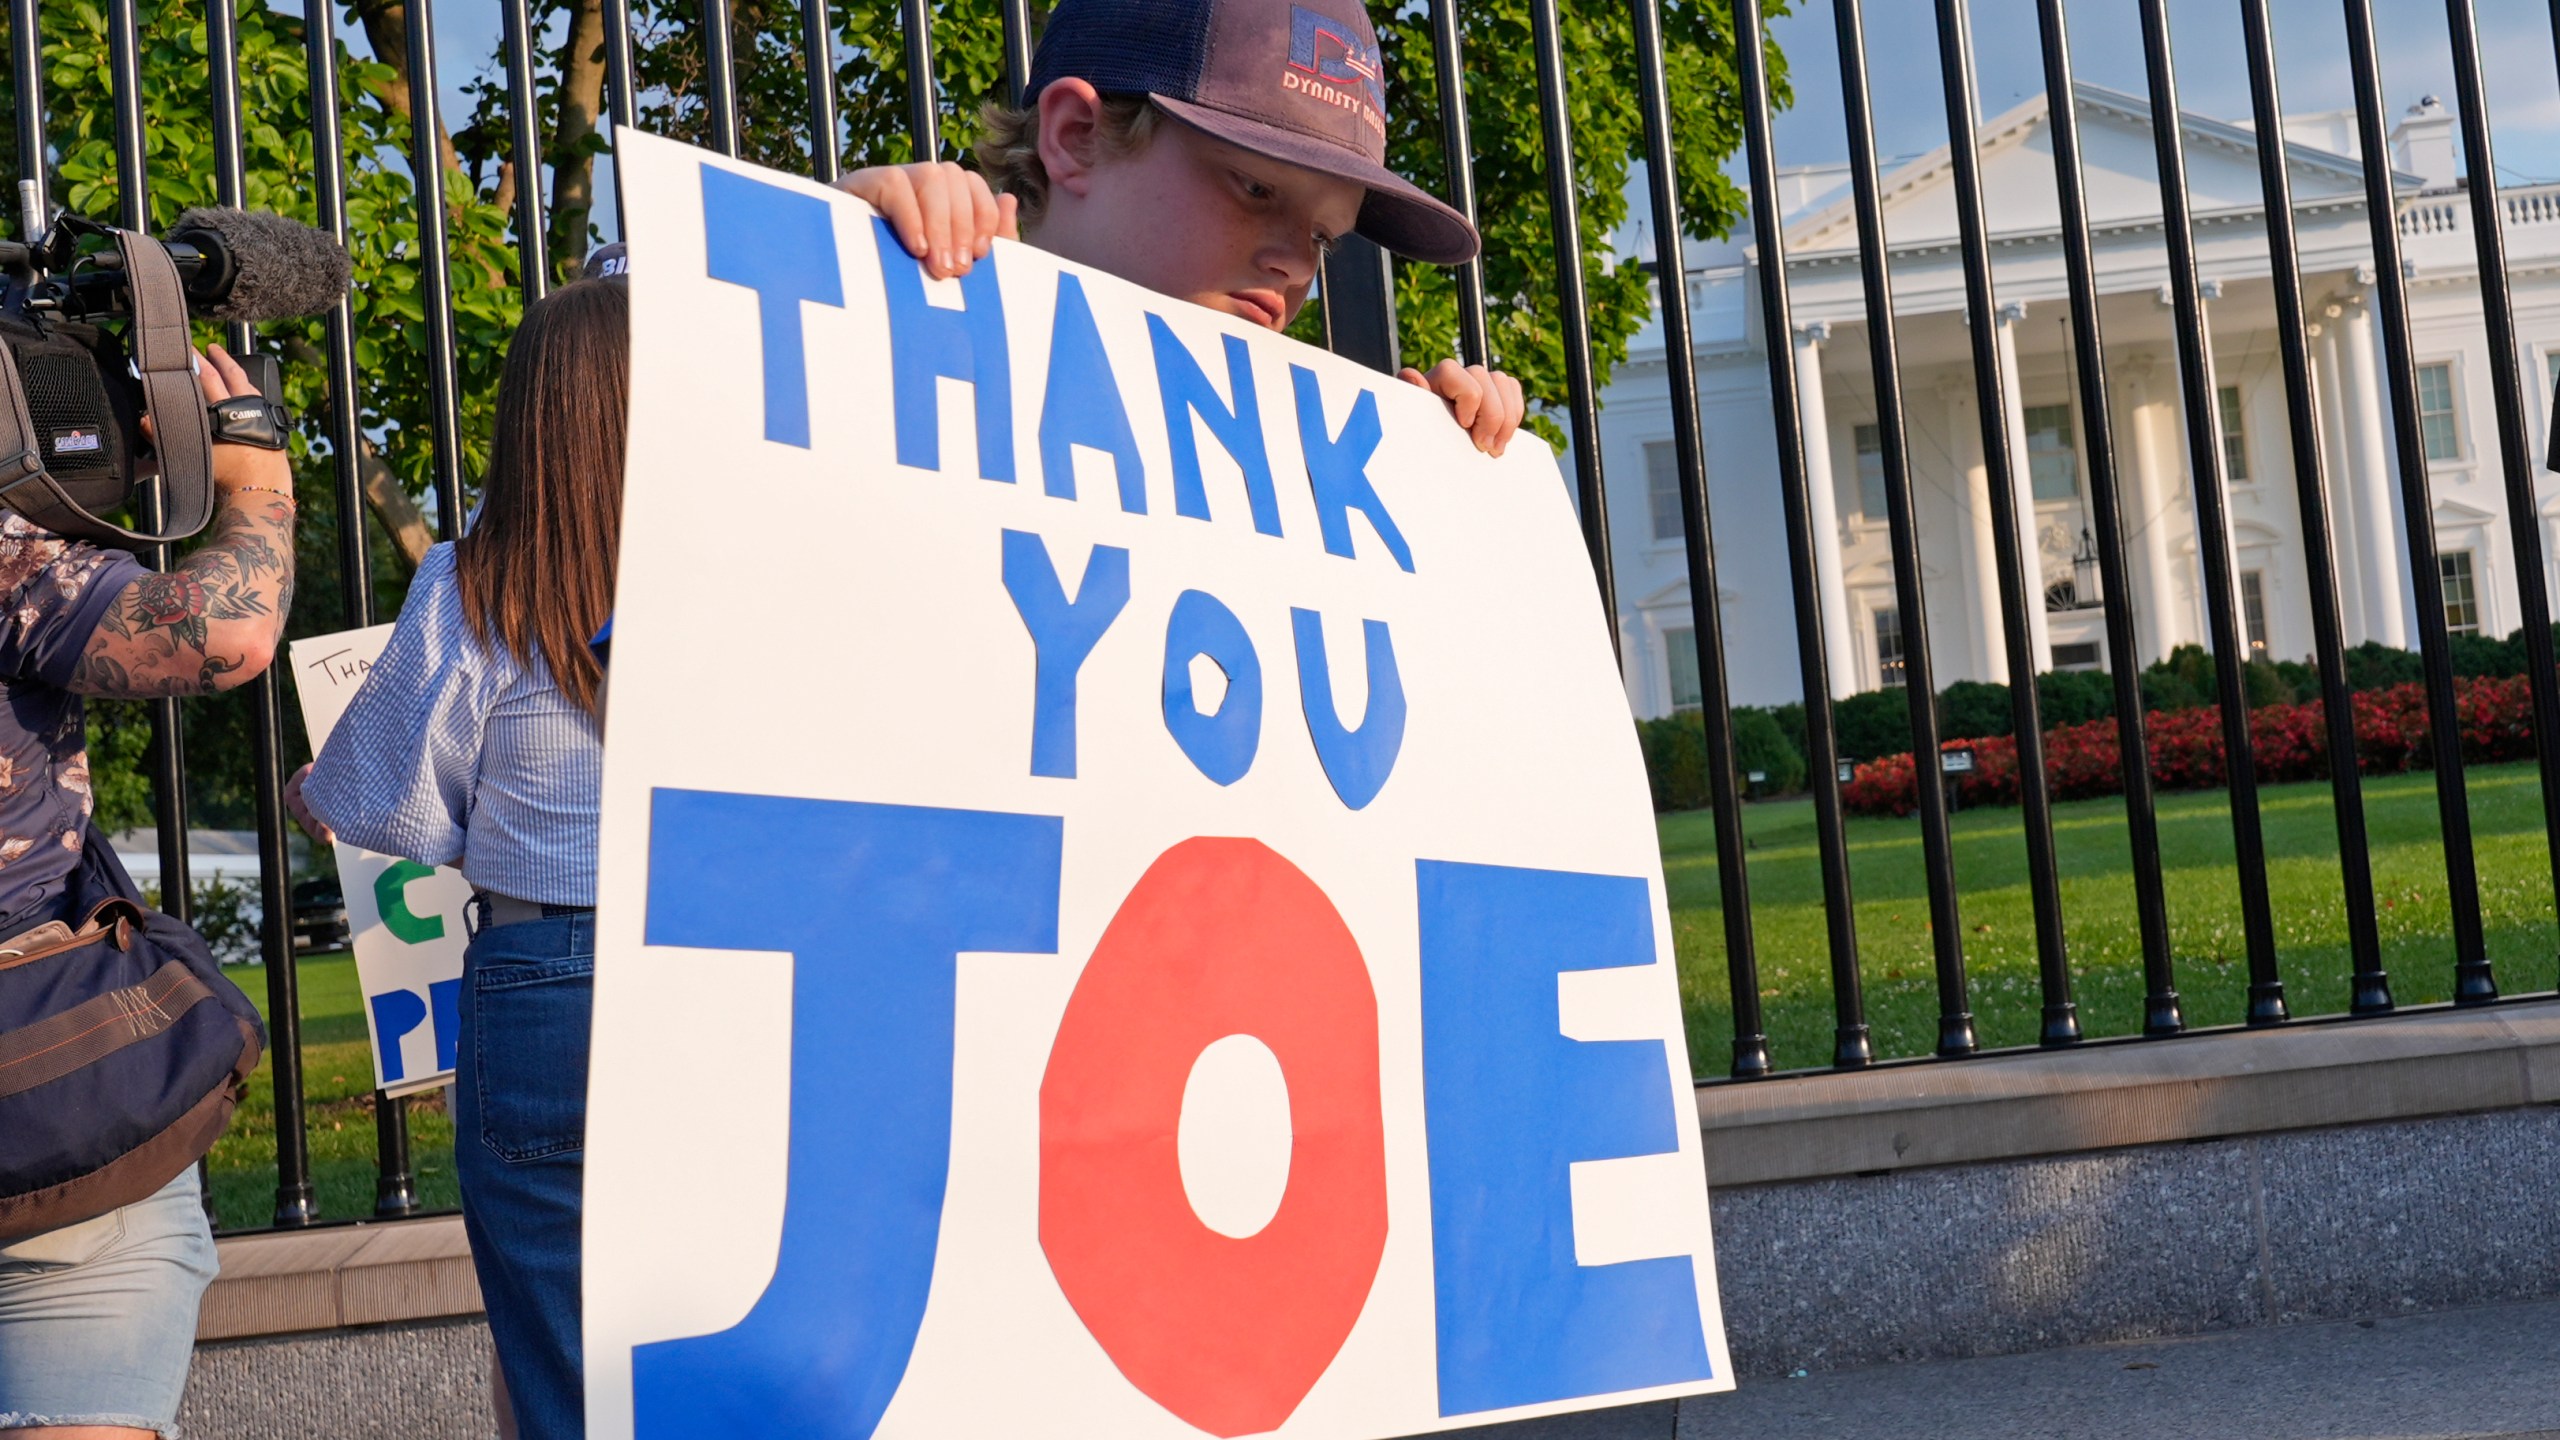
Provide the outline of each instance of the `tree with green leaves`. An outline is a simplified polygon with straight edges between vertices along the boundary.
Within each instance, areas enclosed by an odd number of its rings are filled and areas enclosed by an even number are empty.
[[[364,490],[373,518],[377,615],[390,614],[427,539],[432,451],[417,195],[407,157],[414,101],[404,70],[340,46],[337,106],[344,132]],[[1553,315],[1554,275],[1527,0],[1473,0],[1463,11],[1463,48],[1495,361],[1523,382],[1535,426],[1554,441],[1566,396],[1564,336]],[[521,300],[511,205],[525,177],[513,162],[503,54],[484,57],[433,159],[444,170],[466,491],[485,460],[496,385]],[[1604,384],[1651,310],[1650,273],[1607,243],[1626,218],[1630,176],[1642,150],[1630,14],[1623,4],[1586,0],[1562,7],[1596,380]],[[536,0],[534,89],[553,278],[571,275],[601,231],[596,164],[607,156],[602,0]],[[1741,216],[1744,198],[1723,172],[1742,130],[1729,8],[1717,0],[1666,0],[1662,14],[1685,225],[1694,236],[1723,236]],[[137,0],[153,224],[216,198],[203,0]],[[314,220],[311,111],[302,20],[261,0],[237,0],[248,205]],[[60,204],[103,219],[117,214],[106,14],[98,0],[40,0],[53,193]],[[321,322],[308,319],[261,326],[262,341],[286,357],[288,401],[303,419],[293,449],[306,497],[295,636],[342,628],[323,374]],[[805,171],[811,152],[798,7],[787,0],[735,0],[732,10],[742,153],[764,164]],[[913,159],[898,6],[873,0],[832,11],[840,132],[830,141],[847,166]],[[683,0],[631,0],[641,126],[698,143],[709,136],[700,8]],[[1446,188],[1428,7],[1372,4],[1390,74],[1389,164],[1428,187]],[[1002,99],[1001,15],[993,0],[932,0],[945,157],[965,157],[985,103]],[[246,701],[228,697],[189,704],[191,795],[199,824],[246,825],[250,814]],[[147,819],[138,710],[102,705],[92,729],[99,788],[110,826]],[[1400,261],[1395,278],[1403,349],[1410,356],[1456,352],[1456,294],[1450,271]],[[342,15],[377,57],[405,57],[409,17],[405,0],[356,0]],[[0,130],[14,124],[14,96],[0,95]],[[1784,61],[1772,51],[1772,72],[1784,96]]]

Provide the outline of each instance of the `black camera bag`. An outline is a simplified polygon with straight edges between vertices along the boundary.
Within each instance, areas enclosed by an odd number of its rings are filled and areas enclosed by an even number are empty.
[[[124,340],[93,326],[0,313],[0,506],[16,511],[38,527],[59,535],[128,549],[188,537],[204,527],[213,513],[210,418],[196,381],[186,298],[176,265],[159,241],[135,232],[115,231],[129,292],[131,315]],[[157,532],[128,529],[101,517],[127,501],[136,481],[155,468],[161,482],[164,522]],[[145,442],[139,420],[151,420],[153,438]]]

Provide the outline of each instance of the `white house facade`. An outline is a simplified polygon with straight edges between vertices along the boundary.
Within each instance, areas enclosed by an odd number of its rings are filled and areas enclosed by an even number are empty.
[[[2093,525],[2046,101],[2036,98],[1983,125],[1981,159],[2010,408],[2005,422],[2025,493],[2015,497],[2047,598],[2032,627],[2047,669],[2148,665],[2182,643],[2209,644],[2147,101],[2086,85],[2077,94],[2138,654],[2110,656],[2088,533]],[[2439,548],[2434,574],[2410,574],[2368,232],[2350,111],[2289,119],[2287,145],[2328,477],[2345,642],[2415,646],[2418,586],[2442,592],[2453,628],[2503,636],[2520,624],[2467,198],[2457,182],[2454,119],[2431,99],[2411,108],[2392,135],[2422,424]],[[1844,168],[1795,169],[1782,176],[1795,335],[1763,334],[1750,246],[1693,244],[1689,294],[1732,701],[1768,705],[1800,696],[1800,670],[1771,411],[1767,346],[1786,346],[1799,382],[1830,673],[1838,695],[1897,684],[1905,630],[1894,590],[1855,230]],[[1892,166],[1882,179],[1929,644],[1937,682],[2006,679],[1989,495],[1970,358],[1951,167],[1944,149]],[[2253,130],[2190,114],[2183,122],[2230,497],[2236,608],[2254,653],[2300,659],[2315,648]],[[1604,395],[1602,430],[1627,684],[1637,715],[1654,716],[1700,701],[1659,326],[1641,333]],[[2547,399],[2560,372],[2560,185],[2502,192],[2518,330],[2526,394]],[[2540,469],[2549,406],[2533,403],[2542,551],[2560,550],[2560,486]]]

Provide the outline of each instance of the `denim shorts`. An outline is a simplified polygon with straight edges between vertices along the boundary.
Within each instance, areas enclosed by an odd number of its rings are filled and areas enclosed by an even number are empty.
[[[0,1430],[53,1425],[121,1426],[173,1435],[195,1340],[200,1299],[217,1270],[217,1253],[202,1206],[198,1172],[192,1165],[152,1196],[94,1219],[0,1246]]]

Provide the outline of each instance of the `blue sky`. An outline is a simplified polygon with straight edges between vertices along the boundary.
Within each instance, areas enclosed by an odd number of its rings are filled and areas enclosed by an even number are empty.
[[[2560,78],[2548,11],[2541,0],[2477,0],[2494,135],[2502,175],[2508,183],[2560,178]],[[1944,142],[1945,130],[1933,11],[1929,0],[1870,0],[1866,10],[1874,92],[1880,150],[1887,155],[1915,153]],[[1775,20],[1772,33],[1792,64],[1797,104],[1779,119],[1775,138],[1782,165],[1835,162],[1846,159],[1831,8],[1824,0],[1799,0],[1796,13]],[[2250,107],[2236,0],[2172,0],[2169,7],[2182,102],[2191,111],[2222,118],[2246,118]],[[2339,0],[2271,0],[2285,104],[2289,112],[2344,108],[2353,100]],[[2429,0],[2377,0],[2386,99],[2394,114],[2427,93],[2454,101],[2444,7]],[[1973,0],[1973,25],[1982,114],[1996,114],[2043,89],[2033,0]],[[2071,0],[2074,64],[2082,79],[2135,93],[2145,91],[2136,0]],[[495,50],[500,25],[496,0],[441,0],[436,15],[440,65],[453,113],[460,112],[459,87],[478,73]],[[348,43],[362,50],[362,32],[348,26]],[[1915,57],[1924,63],[1894,64],[1890,57]]]

